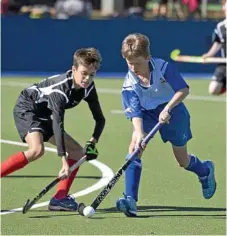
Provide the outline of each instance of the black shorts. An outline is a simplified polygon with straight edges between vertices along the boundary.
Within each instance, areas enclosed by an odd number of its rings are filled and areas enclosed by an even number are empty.
[[[28,133],[35,132],[39,132],[43,134],[43,138],[44,142],[47,142],[53,135],[52,121],[50,117],[39,117],[31,110],[33,109],[29,109],[29,104],[25,102],[21,102],[21,98],[20,96],[14,108],[14,111],[13,111],[15,123],[19,134],[23,142],[25,142],[25,138]]]
[[[219,64],[216,68],[213,76],[212,79],[213,80],[223,84],[223,87],[226,87],[226,64]]]

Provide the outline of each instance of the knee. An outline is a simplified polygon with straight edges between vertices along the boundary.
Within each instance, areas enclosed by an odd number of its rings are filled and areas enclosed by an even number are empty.
[[[42,156],[44,155],[44,146],[40,145],[33,148],[30,148],[26,153],[25,151],[25,155],[29,162],[31,162],[38,159]]]
[[[208,91],[210,95],[216,95],[220,94],[220,90],[216,88],[212,88],[211,86],[211,88],[209,87]]]
[[[218,95],[222,92],[221,91],[223,85],[222,84],[215,81],[212,81],[209,86],[208,91],[210,95]]]

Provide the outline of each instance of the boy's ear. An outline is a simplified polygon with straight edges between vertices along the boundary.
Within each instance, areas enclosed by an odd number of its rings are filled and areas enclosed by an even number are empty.
[[[75,66],[73,64],[72,69],[72,71],[75,72],[77,70]]]

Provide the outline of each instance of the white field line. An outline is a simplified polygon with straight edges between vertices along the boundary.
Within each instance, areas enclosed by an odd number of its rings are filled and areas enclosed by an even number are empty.
[[[102,177],[98,182],[91,186],[87,188],[71,195],[75,196],[73,197],[78,197],[86,195],[103,187],[107,185],[107,184],[114,175],[113,171],[107,166],[99,161],[97,160],[91,160],[93,161],[89,161],[89,163],[98,168],[102,173]],[[27,146],[27,144],[13,141],[8,140],[4,140],[0,139],[0,141],[1,143],[14,145],[21,146]],[[0,215],[4,215],[22,211],[22,208],[16,208],[11,210],[3,212],[0,212]],[[49,204],[49,200],[45,202],[39,203],[34,205],[32,208],[32,209],[41,207],[46,206]],[[45,150],[48,151],[52,152],[56,152],[56,149],[47,147],[45,147]]]
[[[190,95],[185,99],[190,100],[198,100],[205,101],[222,102],[226,102],[226,96],[204,96]],[[23,88],[27,87],[32,84],[30,83],[21,82],[3,81],[6,79],[2,79],[1,82],[1,86],[8,86],[23,87]],[[104,94],[121,94],[121,90],[119,89],[101,88],[97,88],[98,92]]]
[[[116,109],[114,110],[109,111],[113,114],[124,114],[124,112],[125,111]]]

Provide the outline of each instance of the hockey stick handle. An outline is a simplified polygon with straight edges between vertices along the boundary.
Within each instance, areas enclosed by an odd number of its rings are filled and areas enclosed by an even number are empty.
[[[147,135],[143,140],[141,144],[141,147],[143,144],[147,144],[150,140],[156,133],[161,127],[163,124],[158,122],[154,127]],[[128,160],[133,158],[140,152],[141,148],[139,146],[130,156],[128,159]]]
[[[152,139],[153,137],[156,133],[161,127],[163,124],[159,122],[155,125],[155,126],[148,134],[144,139],[142,143],[145,144],[146,144],[150,141],[151,137]]]
[[[219,57],[213,57],[203,58],[202,56],[184,55],[179,54],[181,53],[179,49],[176,49],[172,51],[170,55],[170,58],[175,61],[181,62],[198,63],[204,64],[213,63],[227,63],[227,58]]]
[[[175,61],[182,62],[200,63],[202,64],[217,63],[227,63],[227,59],[226,58],[216,57],[212,57],[204,59],[202,57],[192,56],[187,56],[181,55],[183,56],[177,56],[175,59]]]
[[[72,172],[86,161],[86,157],[87,159],[86,155],[82,157],[82,158],[69,168],[69,171]],[[60,177],[58,177],[60,180],[65,178],[67,176],[65,174],[61,175]]]
[[[132,161],[134,157],[138,155],[141,149],[139,146],[130,156],[126,162],[123,165],[115,174],[113,177],[100,193],[94,200],[91,205],[94,209],[98,209],[97,208],[105,198],[114,186],[118,181],[123,173],[127,168]],[[142,142],[142,144],[147,144],[150,140],[156,133],[161,127],[164,124],[160,123],[157,123],[155,126],[148,134]]]

